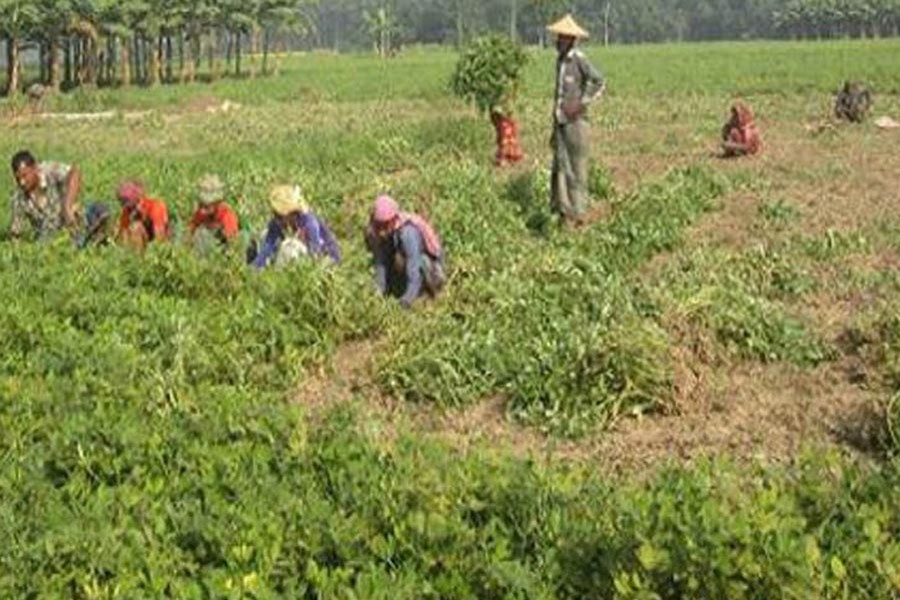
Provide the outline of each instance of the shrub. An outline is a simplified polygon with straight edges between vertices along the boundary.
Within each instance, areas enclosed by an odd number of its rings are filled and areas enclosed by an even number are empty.
[[[510,114],[523,71],[528,61],[528,56],[522,47],[503,35],[489,35],[473,39],[463,50],[451,79],[451,88],[457,96],[474,105],[483,113],[498,111],[504,114]]]

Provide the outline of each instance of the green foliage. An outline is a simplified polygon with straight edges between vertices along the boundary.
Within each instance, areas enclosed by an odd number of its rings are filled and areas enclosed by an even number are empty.
[[[762,246],[740,253],[712,252],[695,252],[672,265],[656,284],[660,292],[660,304],[671,306],[672,312],[696,330],[709,333],[731,355],[746,359],[773,362],[785,361],[802,366],[812,366],[828,360],[833,354],[833,349],[811,332],[807,324],[793,313],[787,303],[815,289],[806,265],[793,258],[801,253],[805,240],[791,248],[776,249]]]
[[[528,56],[523,48],[508,38],[500,35],[489,35],[472,40],[463,50],[451,79],[451,88],[456,95],[475,106],[483,113],[498,111],[505,114],[511,113],[523,71],[528,61]]]
[[[863,473],[828,460],[804,460],[794,470],[740,471],[726,464],[705,464],[692,471],[671,470],[637,484],[586,473],[542,468],[529,462],[456,452],[410,436],[387,449],[359,433],[359,425],[346,411],[334,411],[312,431],[298,426],[298,414],[288,406],[260,403],[250,395],[222,393],[196,408],[181,402],[134,411],[136,397],[118,401],[119,390],[100,391],[92,403],[75,403],[52,383],[33,380],[25,403],[5,404],[0,415],[5,433],[0,446],[11,457],[0,470],[0,530],[4,535],[0,592],[5,597],[181,597],[543,598],[816,597],[891,597],[900,585],[900,532],[897,471]]]
[[[798,216],[798,210],[792,205],[781,200],[773,202],[768,202],[759,206],[759,214],[767,221],[776,225],[783,225],[795,220]]]
[[[811,334],[803,322],[787,313],[779,306],[762,298],[749,294],[738,287],[713,287],[699,290],[696,295],[689,299],[686,307],[688,319],[696,325],[714,332],[717,339],[730,351],[741,357],[766,362],[786,361],[799,365],[815,365],[828,359],[831,354],[826,344]]]
[[[609,200],[614,196],[615,190],[612,176],[608,169],[594,162],[590,168],[588,182],[588,189],[591,198],[595,200]]]
[[[884,421],[881,430],[882,435],[880,440],[885,450],[895,455],[900,454],[900,318],[896,303],[892,301],[870,323],[866,323],[863,329],[855,331],[855,346],[853,350],[867,359],[875,368],[887,393],[887,397],[882,404]]]
[[[888,441],[894,452],[900,451],[900,394],[894,394],[887,403],[886,410],[886,427],[888,435]]]
[[[669,402],[671,377],[666,334],[636,306],[626,279],[628,273],[658,253],[676,245],[683,230],[695,217],[712,207],[712,200],[722,192],[721,185],[705,171],[689,170],[671,173],[663,183],[648,187],[635,196],[618,200],[615,218],[592,228],[579,239],[552,236],[550,245],[535,239],[511,243],[504,230],[482,231],[483,247],[498,249],[503,253],[487,265],[492,269],[485,277],[459,280],[451,293],[449,310],[438,319],[428,322],[429,336],[420,335],[423,324],[395,336],[379,370],[381,385],[389,392],[414,401],[429,401],[448,406],[474,403],[496,394],[506,397],[511,415],[558,433],[574,436],[598,425],[607,425],[622,414],[656,408]],[[502,193],[525,208],[527,225],[533,226],[531,191],[543,178],[538,174],[513,180],[505,190],[489,190],[457,200],[486,206],[485,199]],[[508,213],[496,200],[486,204]],[[475,206],[461,205],[463,212],[475,212]]]

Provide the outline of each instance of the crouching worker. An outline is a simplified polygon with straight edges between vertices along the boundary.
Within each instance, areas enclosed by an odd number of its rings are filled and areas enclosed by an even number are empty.
[[[761,141],[759,133],[754,123],[754,117],[750,107],[738,101],[731,109],[731,117],[724,127],[722,133],[722,140],[723,156],[727,158],[754,155],[761,151]]]
[[[78,199],[81,187],[81,172],[77,167],[55,162],[40,162],[28,151],[21,151],[12,158],[11,167],[17,188],[12,198],[11,220],[9,233],[12,238],[18,238],[25,233],[29,225],[38,239],[47,239],[64,229],[74,232],[80,227],[80,213]]]
[[[323,221],[311,212],[304,200],[300,188],[296,186],[276,186],[270,192],[270,203],[273,215],[268,225],[261,247],[257,247],[256,241],[252,242],[247,254],[248,261],[257,269],[262,269],[271,264],[285,264],[305,255],[317,257],[326,257],[334,264],[341,263],[341,252],[335,236]]]
[[[872,106],[872,98],[870,92],[859,83],[847,81],[837,95],[835,103],[835,114],[838,119],[846,120],[855,123],[863,122],[867,117]]]
[[[224,186],[220,178],[214,175],[206,175],[200,181],[198,187],[198,205],[188,227],[190,239],[193,241],[198,230],[205,231],[215,237],[220,244],[226,245],[237,237],[239,230],[239,220],[237,214],[224,200],[225,192]]]
[[[376,285],[382,294],[401,293],[400,301],[403,308],[409,308],[424,291],[434,298],[445,284],[444,256],[440,239],[431,225],[419,215],[400,212],[397,202],[387,196],[381,196],[376,201],[366,233],[366,243],[373,256]]]
[[[111,240],[111,226],[112,222],[111,215],[109,208],[106,204],[100,203],[92,203],[88,205],[85,217],[85,232],[78,241],[78,246],[83,249],[92,246],[105,246],[109,244]]]
[[[155,241],[166,241],[170,238],[169,220],[167,206],[162,200],[148,198],[143,185],[135,180],[122,183],[119,187],[117,195],[122,208],[119,225],[118,238],[120,242],[139,250],[143,250],[148,243]]]

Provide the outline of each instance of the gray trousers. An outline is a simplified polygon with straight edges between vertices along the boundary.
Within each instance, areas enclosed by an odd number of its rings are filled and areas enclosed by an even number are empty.
[[[567,124],[555,125],[551,143],[554,153],[551,180],[551,210],[567,219],[578,219],[582,217],[586,208],[588,193],[590,126],[583,118]]]

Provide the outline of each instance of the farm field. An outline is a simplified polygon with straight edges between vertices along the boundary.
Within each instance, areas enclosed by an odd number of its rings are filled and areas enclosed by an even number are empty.
[[[512,170],[493,168],[491,124],[451,96],[447,83],[457,55],[447,50],[413,49],[393,60],[320,54],[288,56],[278,78],[144,89],[81,91],[47,100],[48,113],[117,111],[111,119],[69,121],[35,115],[15,101],[0,105],[0,155],[28,147],[39,157],[77,163],[85,173],[84,197],[110,201],[118,179],[139,176],[185,227],[197,178],[209,170],[222,175],[252,231],[264,226],[267,189],[275,182],[298,182],[339,236],[346,258],[338,270],[307,263],[259,274],[242,266],[242,253],[202,256],[180,244],[152,248],[142,257],[116,247],[77,253],[65,239],[46,246],[0,241],[0,535],[0,598],[649,598],[898,597],[900,591],[900,312],[900,134],[872,126],[828,125],[833,93],[844,78],[865,80],[877,94],[874,114],[900,118],[900,41],[858,42],[699,44],[587,49],[609,80],[610,92],[594,112],[591,226],[572,234],[556,230],[546,205],[554,53],[534,50],[518,110],[527,160]],[[384,190],[433,219],[449,250],[450,280],[443,297],[407,312],[375,295],[362,236],[371,200]],[[717,137],[732,100],[739,96],[755,107],[765,146],[760,158],[726,163],[714,158]]]

